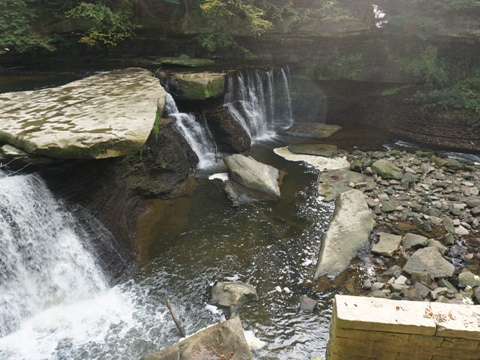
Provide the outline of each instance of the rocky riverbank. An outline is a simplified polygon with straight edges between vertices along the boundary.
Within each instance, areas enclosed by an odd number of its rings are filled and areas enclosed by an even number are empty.
[[[368,152],[356,150],[347,156],[351,170],[326,171],[320,175],[319,193],[327,196],[326,200],[333,200],[324,190],[340,179],[339,171],[349,174],[341,179],[344,185],[362,191],[378,225],[370,237],[370,246],[359,254],[361,261],[354,266],[366,269],[357,288],[361,293],[371,296],[420,301],[424,300],[457,303],[480,303],[480,236],[480,164],[461,162],[455,159],[438,157],[432,152],[421,151],[411,152],[397,150]]]

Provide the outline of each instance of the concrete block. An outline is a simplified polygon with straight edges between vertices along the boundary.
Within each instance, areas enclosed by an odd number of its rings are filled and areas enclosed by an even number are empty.
[[[340,328],[362,330],[392,332],[396,333],[426,335],[434,335],[436,331],[436,326],[433,319],[424,317],[426,304],[422,302],[416,302],[396,301],[385,299],[336,295],[335,300],[334,309],[337,325]]]
[[[480,306],[468,305],[436,303],[431,303],[430,306],[438,328],[436,332],[437,336],[475,340],[480,340]],[[478,357],[480,360],[480,353]]]

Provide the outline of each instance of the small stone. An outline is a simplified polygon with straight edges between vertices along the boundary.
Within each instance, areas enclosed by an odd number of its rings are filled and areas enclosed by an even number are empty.
[[[411,275],[410,280],[411,278],[412,283],[416,284],[415,283],[420,281],[428,285],[432,284],[433,280],[430,274],[426,272],[413,272]]]
[[[469,271],[463,271],[463,272],[459,274],[459,287],[463,288],[467,286],[476,287],[476,286],[480,286],[480,276],[476,275]]]
[[[382,212],[386,213],[390,213],[395,211],[395,207],[394,206],[391,202],[387,201],[383,202],[381,208]]]
[[[372,282],[368,279],[366,279],[363,284],[362,287],[365,290],[370,290],[372,287]]]
[[[409,233],[407,233],[403,238],[401,243],[403,247],[407,250],[412,249],[416,249],[428,246],[428,239],[425,237],[420,235]]]
[[[405,285],[405,284],[408,279],[404,276],[402,275],[399,277],[395,280],[394,279],[394,284],[401,285]]]
[[[313,312],[315,308],[317,305],[317,301],[314,300],[310,298],[306,295],[301,295],[299,299],[300,304],[300,308],[302,311],[309,312]]]
[[[448,293],[448,288],[444,287],[440,287],[436,289],[431,291],[430,294],[432,299],[435,300],[436,300],[439,295],[442,295]]]
[[[438,241],[433,239],[429,239],[428,242],[428,247],[433,247],[437,248],[437,249],[440,253],[442,255],[446,253],[447,249],[443,244]]]
[[[423,299],[425,299],[429,294],[431,290],[426,286],[420,282],[416,282],[414,286],[415,287],[422,298]]]
[[[472,208],[470,211],[473,216],[480,216],[480,206],[479,206]]]
[[[401,236],[382,232],[379,232],[380,238],[378,243],[373,246],[372,250],[371,250],[373,254],[384,256],[391,257],[397,249],[400,244],[401,240]]]
[[[456,227],[455,230],[455,234],[461,236],[465,236],[469,235],[469,231],[464,227],[460,225],[461,226]]]

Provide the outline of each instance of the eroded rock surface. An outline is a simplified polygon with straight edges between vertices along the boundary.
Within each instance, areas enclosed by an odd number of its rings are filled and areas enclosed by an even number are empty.
[[[155,124],[157,114],[161,114],[165,102],[166,92],[151,72],[143,69],[133,69],[96,75],[53,88],[29,91],[4,93],[0,95],[0,101],[2,105],[0,139],[31,154],[42,155],[59,159],[99,159],[122,156],[135,153],[145,144]]]

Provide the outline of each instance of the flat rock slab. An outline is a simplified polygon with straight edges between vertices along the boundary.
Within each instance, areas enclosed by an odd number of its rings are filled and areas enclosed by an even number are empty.
[[[352,189],[352,190],[339,194],[336,201],[336,206],[334,216],[324,237],[314,278],[316,279],[321,276],[325,275],[333,277],[337,275],[349,266],[351,259],[355,257],[359,250],[369,243],[369,234],[373,230],[375,223],[372,212],[369,209],[362,191]]]
[[[178,343],[160,351],[143,357],[143,360],[169,360],[173,359],[180,360],[216,360],[220,359],[241,360],[247,360],[254,359],[245,338],[243,330],[239,316],[229,320],[207,328],[185,339]]]
[[[402,239],[401,235],[389,234],[391,233],[379,232],[380,238],[378,243],[374,245],[371,251],[372,253],[377,255],[391,257],[395,252],[398,248]]]
[[[286,130],[281,133],[284,134],[299,137],[306,137],[310,138],[323,139],[328,138],[334,134],[342,129],[340,125],[332,125],[317,123],[309,123],[305,124],[297,124],[292,126]]]
[[[325,144],[294,144],[292,145],[288,145],[287,147],[289,151],[295,154],[306,155],[310,155],[328,157],[335,157],[337,154],[337,146],[333,145]]]
[[[98,159],[123,156],[137,152],[145,143],[155,124],[157,112],[161,115],[167,94],[153,74],[145,69],[131,69],[96,75],[58,87],[33,91],[13,92],[0,94],[0,102],[2,110],[0,114],[0,140],[8,143],[29,153],[60,159]]]
[[[328,158],[330,157],[308,155],[296,154],[292,153],[287,147],[283,147],[274,149],[275,154],[280,156],[289,161],[293,161],[304,162],[314,167],[320,171],[323,171],[333,169],[344,169],[349,167],[350,163],[344,157]]]

